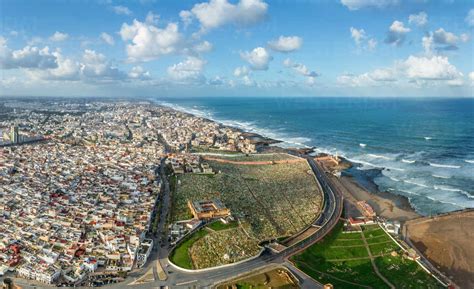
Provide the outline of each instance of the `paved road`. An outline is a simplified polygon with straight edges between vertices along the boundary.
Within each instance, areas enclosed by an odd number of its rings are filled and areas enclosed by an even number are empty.
[[[309,278],[288,263],[287,259],[323,238],[337,223],[342,213],[343,201],[341,192],[337,191],[320,167],[310,156],[303,156],[308,162],[323,190],[324,196],[324,203],[323,210],[318,218],[315,220],[314,225],[320,226],[320,229],[306,239],[278,253],[274,253],[268,249],[263,252],[260,256],[254,259],[240,263],[218,268],[213,268],[203,271],[197,271],[191,272],[178,269],[168,263],[167,254],[167,246],[159,247],[159,254],[154,254],[152,260],[156,260],[157,255],[162,266],[168,274],[168,279],[164,281],[155,280],[154,282],[150,283],[135,285],[126,285],[132,281],[107,286],[102,288],[116,288],[141,289],[160,288],[160,286],[168,286],[171,288],[209,288],[223,281],[229,280],[272,265],[279,266],[285,266],[297,276],[303,288],[322,288],[320,284]],[[169,203],[169,186],[166,180],[164,184],[168,192],[165,201]],[[155,261],[151,261],[140,273],[155,265]],[[22,281],[21,284],[28,284],[28,281]],[[162,227],[161,221],[165,218],[163,215],[159,225]],[[25,289],[33,287],[25,286]]]

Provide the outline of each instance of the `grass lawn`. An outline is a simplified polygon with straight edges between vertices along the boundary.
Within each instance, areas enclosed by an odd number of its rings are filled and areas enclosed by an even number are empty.
[[[362,239],[362,233],[342,233],[342,222],[336,226],[332,232],[321,241],[313,245],[299,255],[293,256],[292,260],[296,266],[321,283],[331,283],[337,288],[389,288],[374,271],[365,246],[360,246]],[[380,272],[398,288],[422,289],[441,288],[435,279],[425,272],[416,262],[404,259],[401,254],[394,257],[389,254],[393,251],[402,251],[378,225],[364,228],[363,233],[367,240],[372,255],[386,254],[384,256],[375,258],[376,264]],[[344,261],[337,261],[333,259],[348,259]],[[358,257],[363,259],[349,260]]]
[[[195,242],[209,233],[205,230],[202,229],[192,234],[187,240],[186,240],[181,243],[175,248],[170,256],[170,259],[172,262],[180,267],[188,269],[193,269],[193,266],[191,258],[189,254],[189,249],[192,245]]]
[[[228,222],[229,223],[225,224],[219,220],[207,225],[207,227],[215,231],[218,231],[233,228],[237,227],[240,224],[236,221]]]
[[[416,262],[398,257],[386,256],[376,258],[375,261],[381,273],[398,288],[402,289],[416,289],[420,288],[427,289],[444,288],[433,278],[424,271]]]

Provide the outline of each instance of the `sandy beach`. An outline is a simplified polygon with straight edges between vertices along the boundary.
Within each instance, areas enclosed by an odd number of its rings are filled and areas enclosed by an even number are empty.
[[[386,192],[382,192],[378,191],[376,184],[369,181],[368,183],[371,187],[370,190],[362,185],[356,178],[349,175],[344,174],[340,177],[332,176],[331,179],[335,186],[337,186],[344,195],[345,201],[345,210],[347,215],[354,216],[360,215],[358,207],[356,204],[359,201],[366,201],[373,208],[377,215],[388,219],[401,221],[402,222],[421,217],[411,206],[408,199],[406,197]],[[352,163],[345,160],[336,165],[328,159],[322,158],[318,158],[318,162],[324,167],[326,171],[332,172],[345,171],[353,165]]]
[[[378,215],[388,219],[394,220],[405,221],[421,217],[411,206],[407,198],[402,196],[386,192],[371,193],[360,185],[353,177],[344,176],[339,179],[340,186],[345,194],[346,199],[351,202],[362,201],[367,201],[373,208]]]

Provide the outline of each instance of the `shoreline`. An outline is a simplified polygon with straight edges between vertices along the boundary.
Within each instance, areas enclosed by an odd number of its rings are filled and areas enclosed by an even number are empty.
[[[379,190],[373,179],[366,175],[367,181],[371,188],[367,188],[357,177],[347,174],[341,177],[340,180],[350,193],[354,199],[367,201],[374,209],[377,215],[396,220],[406,221],[424,216],[418,213],[405,196]],[[252,132],[248,132],[243,129],[225,124],[219,121],[177,109],[177,108],[153,101],[154,105],[203,119],[207,121],[216,123],[223,127],[232,129],[240,132],[248,136],[261,139],[265,147],[258,153],[265,152],[282,152],[290,154],[307,154],[314,153],[314,147],[282,147],[277,145],[285,141],[273,139],[257,133]],[[353,167],[359,164],[345,159],[343,159]],[[361,171],[362,175],[365,172]]]

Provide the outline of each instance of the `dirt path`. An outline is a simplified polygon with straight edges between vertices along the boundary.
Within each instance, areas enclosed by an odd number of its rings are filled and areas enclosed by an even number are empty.
[[[365,285],[349,281],[342,279],[339,278],[327,273],[314,269],[308,264],[304,262],[300,261],[297,261],[307,266],[308,269],[319,274],[324,275],[339,281],[349,284],[359,286],[365,288],[371,289],[373,287]]]
[[[362,239],[365,245],[373,268],[375,273],[392,289],[396,289],[396,287],[387,279],[379,272],[378,268],[375,263],[374,257],[371,252],[368,244],[362,231],[361,233]],[[377,257],[376,255],[375,257]]]

